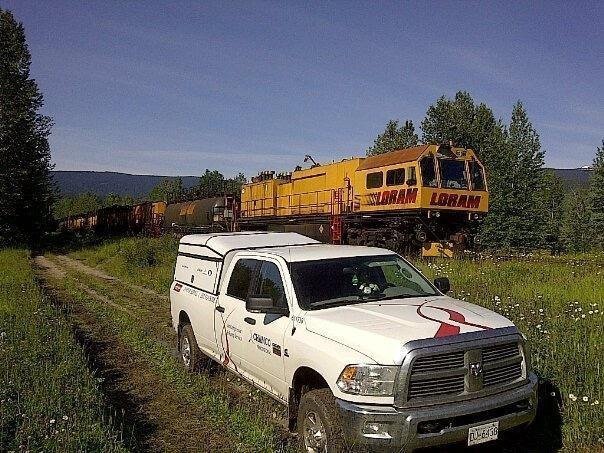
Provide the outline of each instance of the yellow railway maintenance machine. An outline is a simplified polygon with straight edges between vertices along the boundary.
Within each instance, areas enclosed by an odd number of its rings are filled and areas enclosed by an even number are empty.
[[[483,166],[472,150],[441,145],[423,145],[365,158],[353,158],[277,175],[272,172],[263,172],[242,187],[240,212],[238,222],[238,229],[264,229],[274,231],[295,231],[326,242],[382,246],[407,253],[421,252],[425,256],[451,256],[456,252],[472,247],[478,241],[474,234],[478,224],[488,209],[488,193]]]

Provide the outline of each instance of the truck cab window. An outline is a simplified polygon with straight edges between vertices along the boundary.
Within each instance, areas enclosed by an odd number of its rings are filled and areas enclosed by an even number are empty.
[[[469,171],[471,179],[472,187],[473,190],[482,191],[486,190],[485,180],[484,176],[484,172],[482,166],[476,161],[473,160],[469,162]]]
[[[436,174],[434,158],[431,156],[426,156],[421,160],[420,165],[422,181],[422,185],[426,187],[437,187],[438,185]]]
[[[227,289],[227,295],[242,300],[246,300],[255,271],[260,262],[258,260],[250,259],[241,259],[236,263],[232,273],[230,279]]]
[[[257,288],[254,292],[255,296],[271,298],[273,301],[275,307],[288,308],[283,283],[280,272],[276,264],[266,261],[261,264],[260,273],[257,283]]]
[[[403,185],[405,181],[405,168],[396,168],[398,169],[388,170],[386,174],[386,186],[392,186]]]
[[[449,189],[468,189],[468,182],[465,169],[465,161],[461,160],[447,159],[439,159],[441,178],[441,187]]]
[[[383,172],[373,172],[375,173],[371,173],[367,174],[366,179],[366,188],[369,189],[378,188],[382,187],[383,183]]]

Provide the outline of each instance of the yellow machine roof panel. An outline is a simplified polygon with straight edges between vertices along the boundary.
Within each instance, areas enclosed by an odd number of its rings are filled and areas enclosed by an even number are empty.
[[[359,165],[358,170],[365,170],[393,165],[400,163],[415,161],[432,145],[423,145],[400,150],[397,150],[382,154],[365,158]]]

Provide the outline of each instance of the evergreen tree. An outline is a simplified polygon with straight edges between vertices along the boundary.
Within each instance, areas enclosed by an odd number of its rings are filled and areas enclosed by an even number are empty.
[[[542,192],[541,199],[546,212],[546,222],[545,235],[547,244],[554,249],[560,240],[562,219],[564,215],[563,201],[566,195],[566,191],[564,185],[564,181],[551,170],[547,170],[544,174],[544,186]]]
[[[590,209],[590,228],[595,246],[599,249],[604,249],[604,140],[603,138],[601,147],[597,148],[596,155],[593,164],[593,174],[591,178],[590,185],[589,207]]]
[[[398,125],[398,121],[390,120],[387,124],[384,133],[379,135],[375,140],[373,145],[366,150],[366,155],[369,156],[377,155],[395,150],[408,148],[417,145],[418,141],[418,138],[412,121],[406,121],[400,128]]]
[[[21,23],[16,22],[11,12],[0,9],[0,159],[2,163],[0,167],[0,243],[21,242],[37,243],[51,220],[51,206],[54,196],[54,190],[50,175],[51,166],[48,138],[51,128],[51,119],[38,113],[43,104],[43,98],[34,79],[30,78],[30,66],[31,58],[26,41],[24,29]]]
[[[538,134],[533,127],[520,100],[514,105],[508,136],[508,144],[512,157],[515,161],[512,166],[508,169],[509,181],[513,189],[511,196],[512,206],[510,222],[508,224],[508,245],[513,248],[526,248],[531,249],[543,245],[545,239],[547,214],[541,198],[545,186],[544,159],[545,153],[541,150],[540,139]]]
[[[563,202],[563,213],[560,231],[562,244],[567,251],[574,252],[582,252],[588,250],[593,243],[588,226],[590,218],[589,202],[588,195],[584,189],[577,189],[567,194]]]

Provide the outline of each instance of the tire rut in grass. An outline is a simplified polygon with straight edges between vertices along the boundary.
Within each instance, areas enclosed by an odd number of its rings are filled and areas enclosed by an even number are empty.
[[[94,367],[98,367],[104,380],[103,385],[114,407],[125,412],[125,431],[131,430],[137,442],[131,442],[136,448],[156,450],[189,449],[195,450],[199,448],[185,445],[186,440],[193,438],[206,448],[215,451],[233,450],[246,451],[249,447],[239,444],[214,422],[203,418],[203,407],[194,407],[191,411],[180,394],[168,385],[160,374],[155,372],[148,362],[136,358],[137,354],[127,345],[123,344],[97,316],[78,303],[70,299],[70,294],[60,289],[60,283],[56,280],[72,279],[79,290],[106,306],[114,308],[124,302],[123,298],[130,297],[127,303],[129,310],[119,309],[124,314],[142,314],[131,307],[150,302],[139,293],[134,294],[118,282],[95,278],[89,274],[73,280],[73,270],[62,266],[63,262],[46,259],[43,263],[46,286],[53,286],[57,298],[67,304],[74,320],[77,335],[94,358]],[[206,372],[211,385],[226,392],[229,410],[252,406],[258,409],[277,425],[276,449],[281,449],[289,440],[281,422],[284,417],[283,408],[272,402],[265,404],[264,397],[243,383],[237,383],[237,378],[221,371]],[[160,310],[150,314],[139,321],[147,332],[164,344],[170,344],[175,354],[175,336],[169,324],[169,317]],[[163,305],[168,314],[169,306],[163,301],[157,301],[157,305]],[[107,305],[107,299],[113,302]]]

